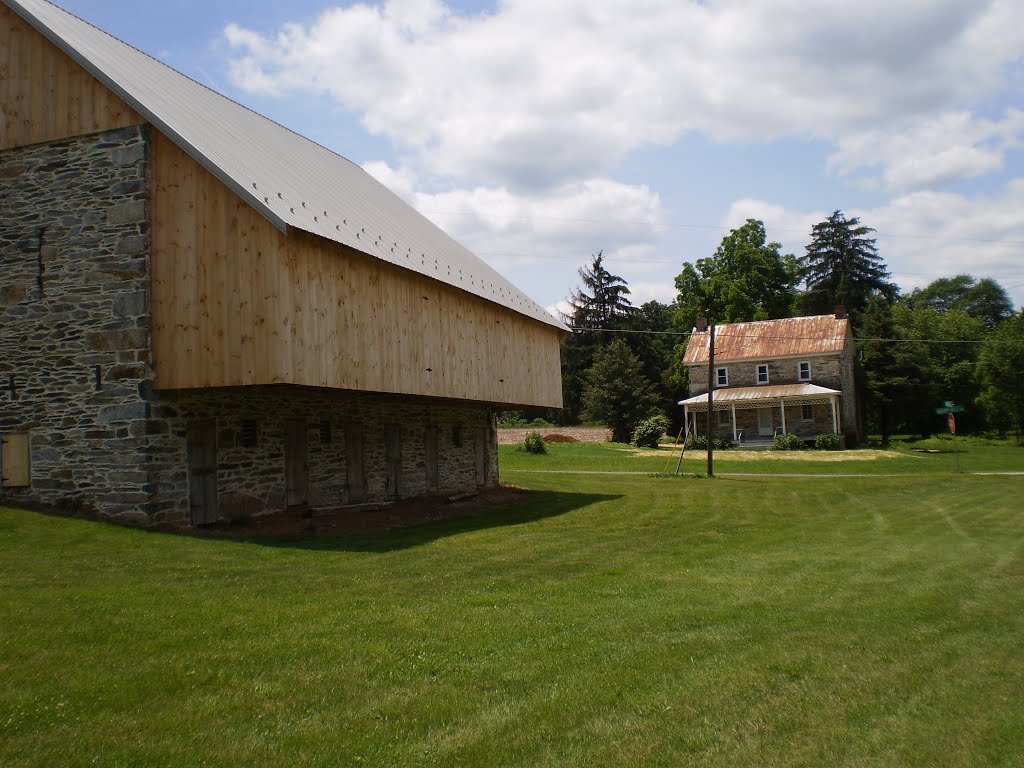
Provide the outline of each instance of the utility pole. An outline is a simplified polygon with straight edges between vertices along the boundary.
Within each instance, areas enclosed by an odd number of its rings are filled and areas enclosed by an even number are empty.
[[[709,339],[708,376],[707,415],[707,477],[714,477],[713,468],[713,393],[715,386],[715,371],[714,367],[715,353],[715,325],[711,322],[708,327]]]

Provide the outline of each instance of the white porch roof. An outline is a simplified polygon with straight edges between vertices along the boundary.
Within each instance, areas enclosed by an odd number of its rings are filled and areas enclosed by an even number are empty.
[[[807,400],[825,398],[842,395],[841,391],[831,389],[812,384],[797,384],[768,385],[760,386],[715,389],[713,396],[713,405],[733,405],[741,403],[748,405],[760,402],[772,404],[776,404],[781,400]],[[692,408],[707,405],[707,392],[681,401],[677,404]]]

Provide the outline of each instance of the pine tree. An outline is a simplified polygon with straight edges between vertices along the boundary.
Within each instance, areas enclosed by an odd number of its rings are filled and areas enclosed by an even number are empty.
[[[563,321],[576,330],[563,342],[561,353],[563,396],[563,407],[558,417],[559,424],[574,424],[579,422],[582,409],[582,394],[585,384],[585,374],[593,364],[595,351],[612,337],[611,330],[623,328],[634,314],[634,310],[628,298],[630,291],[623,277],[611,274],[603,265],[603,252],[597,252],[589,265],[578,270],[582,285],[574,290],[568,301],[570,308],[563,316]]]
[[[633,312],[633,308],[628,298],[630,291],[626,282],[622,277],[612,274],[603,267],[603,251],[599,251],[593,258],[589,267],[582,267],[577,271],[583,284],[573,292],[569,299],[570,311],[563,316],[566,323],[577,329],[611,329],[620,326]]]
[[[612,429],[612,441],[626,443],[630,442],[633,431],[638,422],[656,413],[657,405],[657,394],[654,387],[641,371],[641,362],[630,350],[622,339],[617,339],[595,353],[593,365],[586,373],[583,395],[583,414],[588,419],[604,423]]]
[[[812,241],[806,248],[806,255],[800,259],[800,274],[808,289],[801,299],[801,310],[809,314],[828,314],[838,305],[845,306],[856,323],[873,294],[891,301],[898,295],[898,288],[888,280],[890,275],[883,260],[878,256],[874,238],[870,236],[875,230],[861,224],[857,217],[848,218],[838,209],[827,219],[813,226],[811,233]]]

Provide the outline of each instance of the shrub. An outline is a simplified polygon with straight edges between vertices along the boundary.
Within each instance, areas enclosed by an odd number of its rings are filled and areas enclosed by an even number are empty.
[[[522,411],[506,411],[498,413],[498,427],[503,428],[509,428],[522,427],[527,425],[526,421],[523,417]]]
[[[707,450],[707,439],[705,435],[692,435],[687,442],[686,447],[693,450]],[[712,443],[714,450],[725,450],[733,447],[727,438],[715,437]]]
[[[840,435],[833,433],[822,433],[816,437],[815,444],[815,448],[821,450],[837,450],[841,447]]]
[[[544,428],[552,426],[551,423],[541,418],[536,418],[524,425],[531,427],[540,427]]]
[[[793,434],[783,435],[779,434],[774,437],[773,446],[774,450],[785,450],[792,451],[805,449],[806,446],[802,438]]]
[[[638,423],[633,432],[632,437],[632,443],[639,447],[657,448],[659,440],[664,436],[669,425],[669,421],[664,415],[655,415]]]
[[[543,454],[547,452],[546,444],[543,438],[539,432],[535,431],[527,435],[524,441],[524,451],[531,454]]]

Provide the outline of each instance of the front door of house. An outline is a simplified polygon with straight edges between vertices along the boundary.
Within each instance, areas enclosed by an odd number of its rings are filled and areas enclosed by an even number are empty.
[[[769,408],[757,408],[758,422],[758,435],[764,437],[772,436],[773,432],[772,410]]]

